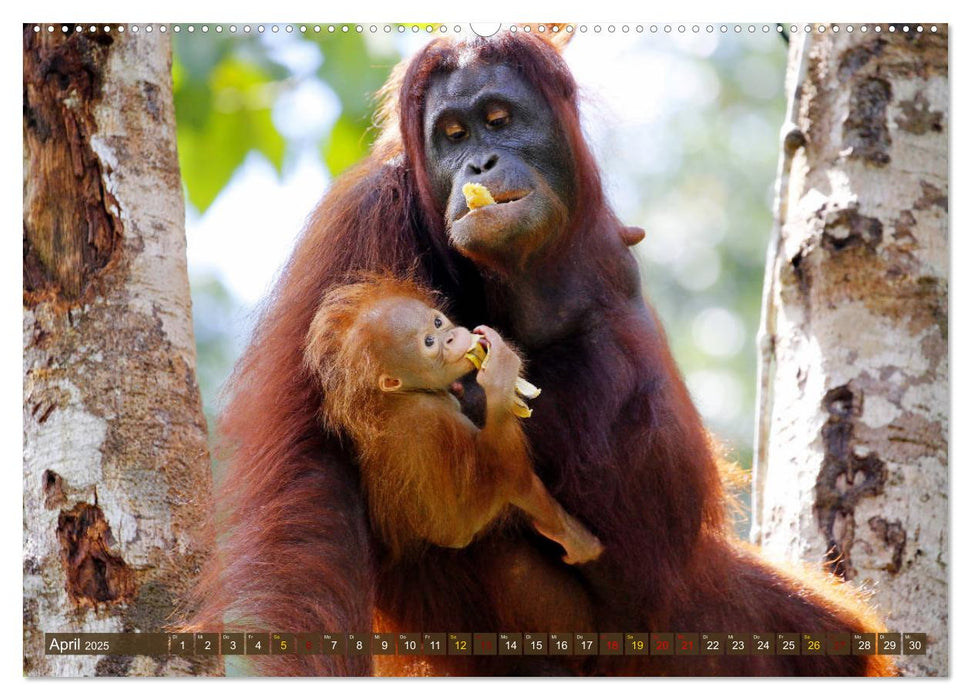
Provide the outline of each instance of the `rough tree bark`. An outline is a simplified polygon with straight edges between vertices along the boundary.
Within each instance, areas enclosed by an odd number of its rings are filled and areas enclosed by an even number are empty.
[[[891,631],[928,633],[927,656],[900,656],[901,671],[909,675],[943,675],[948,673],[948,471],[949,392],[948,377],[948,27],[884,27],[880,33],[825,30],[793,35],[787,79],[790,107],[779,171],[776,229],[767,263],[761,339],[760,394],[753,502],[753,538],[771,554],[826,563],[834,572],[867,588]]]
[[[206,430],[195,374],[195,354],[185,256],[184,209],[176,150],[169,42],[165,36],[95,32],[36,32],[24,26],[23,417],[24,507],[24,674],[38,676],[199,674],[218,671],[216,661],[168,657],[45,656],[43,632],[162,632],[180,595],[186,590],[211,546],[197,528],[210,514],[211,481]]]

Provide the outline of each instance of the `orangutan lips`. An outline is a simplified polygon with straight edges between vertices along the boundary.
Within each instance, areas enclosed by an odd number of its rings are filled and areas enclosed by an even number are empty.
[[[462,189],[469,210],[457,218],[462,218],[465,214],[494,205],[515,202],[527,196],[531,191],[521,189],[505,191],[493,195],[486,186],[476,183],[466,183]]]

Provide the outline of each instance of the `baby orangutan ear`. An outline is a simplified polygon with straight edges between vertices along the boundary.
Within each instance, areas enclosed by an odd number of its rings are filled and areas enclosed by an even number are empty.
[[[379,386],[382,391],[387,392],[391,392],[398,391],[402,386],[402,382],[400,379],[383,374],[379,378]]]

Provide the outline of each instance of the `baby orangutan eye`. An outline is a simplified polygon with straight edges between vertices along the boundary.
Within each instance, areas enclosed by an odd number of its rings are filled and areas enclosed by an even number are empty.
[[[442,318],[437,316],[434,320],[434,324],[435,328],[441,328],[443,324]]]
[[[429,348],[433,346],[435,341],[433,336],[429,335],[425,337],[424,342],[425,346]]]

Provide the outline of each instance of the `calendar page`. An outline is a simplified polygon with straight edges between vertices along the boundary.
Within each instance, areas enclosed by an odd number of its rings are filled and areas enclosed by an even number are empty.
[[[147,676],[918,676],[949,675],[949,76],[947,23],[644,22],[23,23],[23,675],[30,677]]]

